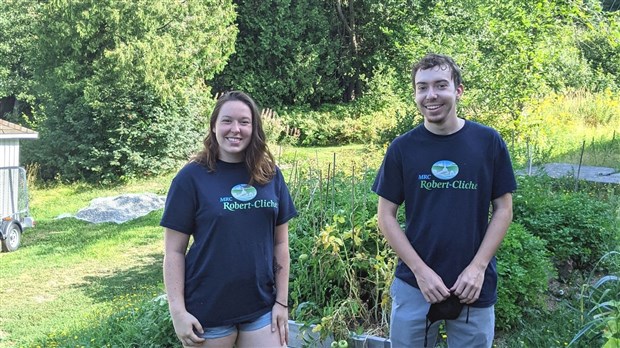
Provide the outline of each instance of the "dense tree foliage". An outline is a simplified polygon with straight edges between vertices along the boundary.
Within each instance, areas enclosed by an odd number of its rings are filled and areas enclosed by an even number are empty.
[[[249,93],[261,104],[273,106],[294,104],[308,102],[317,105],[325,101],[336,100],[340,92],[336,76],[338,72],[338,43],[331,40],[329,6],[324,2],[318,2],[282,0],[245,0],[237,1],[239,34],[236,43],[235,51],[225,69],[213,82],[217,90],[241,89]]]
[[[599,90],[612,86],[620,86],[620,12],[613,12],[613,13],[601,15],[602,19],[593,23],[592,28],[583,34],[578,41],[578,45],[583,53],[589,64],[598,74],[597,86]]]
[[[32,96],[27,92],[32,77],[31,73],[30,52],[34,51],[34,36],[30,26],[37,21],[36,3],[28,0],[5,0],[0,3],[0,25],[0,117],[5,117],[13,121],[18,121],[20,115],[24,112],[31,115],[29,101],[32,102]]]
[[[233,0],[218,2],[211,0],[120,1],[62,0],[43,2],[32,0],[6,0],[0,3],[0,55],[0,117],[16,119],[26,115],[25,122],[42,133],[35,151],[25,151],[27,160],[39,162],[47,179],[58,173],[65,179],[91,178],[96,180],[160,172],[172,166],[175,158],[184,157],[199,141],[209,95],[236,88],[249,92],[262,105],[280,111],[282,127],[298,137],[287,141],[307,145],[377,139],[376,127],[396,126],[396,120],[414,120],[410,70],[412,62],[428,52],[450,54],[462,66],[466,91],[461,103],[461,114],[496,127],[512,142],[527,141],[534,135],[522,120],[528,107],[550,94],[573,90],[617,92],[620,85],[620,19],[616,1],[584,0],[486,0],[335,0],[303,1],[281,0]]]
[[[407,1],[363,1],[355,0],[341,1],[241,0],[237,0],[239,33],[235,52],[225,70],[213,80],[214,88],[220,91],[237,88],[250,92],[260,103],[273,107],[285,105],[309,105],[316,107],[324,103],[335,103],[352,101],[363,94],[378,65],[395,56],[396,49],[388,36],[393,26],[400,26],[400,22],[406,20]]]
[[[175,167],[179,158],[186,158],[203,136],[205,109],[210,103],[209,91],[204,81],[223,68],[233,48],[236,30],[232,23],[236,15],[231,2],[197,0],[137,1],[90,0],[72,1],[57,0],[40,6],[38,15],[39,19],[33,27],[36,49],[32,52],[33,93],[37,98],[36,110],[41,137],[34,150],[27,153],[27,158],[41,164],[43,179],[58,175],[67,180],[81,179],[112,181],[134,176],[156,174]]]
[[[410,100],[411,90],[409,73],[412,62],[429,51],[453,55],[463,68],[467,92],[462,104],[464,114],[497,127],[504,133],[519,136],[519,123],[526,104],[551,92],[559,92],[569,89],[587,89],[595,91],[616,89],[618,37],[616,16],[603,10],[603,4],[597,0],[556,1],[552,0],[514,0],[510,1],[448,0],[443,1],[419,0],[359,1],[351,0],[300,2],[277,0],[261,2],[238,0],[240,33],[236,45],[236,52],[227,68],[213,81],[217,90],[240,88],[248,90],[263,104],[272,107],[309,105],[313,107],[357,99],[369,92],[370,81],[377,78],[385,80],[387,76],[376,76],[384,71],[401,72],[392,76],[389,90],[400,94],[401,100]],[[292,120],[291,126],[298,125],[300,120]]]

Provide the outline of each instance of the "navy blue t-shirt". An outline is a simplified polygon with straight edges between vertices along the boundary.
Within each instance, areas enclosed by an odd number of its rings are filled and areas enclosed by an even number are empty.
[[[405,233],[408,239],[423,261],[441,277],[448,289],[455,283],[459,275],[469,264],[480,247],[488,226],[490,204],[492,200],[516,189],[516,182],[509,155],[505,143],[494,129],[467,120],[463,128],[453,134],[445,136],[434,134],[421,125],[395,139],[389,147],[372,188],[378,195],[398,205],[404,202],[406,219]],[[497,301],[497,277],[495,256],[486,269],[480,298],[474,303],[473,307],[489,307]],[[419,289],[414,275],[407,265],[399,259],[395,276]]]
[[[167,196],[164,213],[160,225],[193,236],[194,241],[186,255],[185,264],[185,308],[199,320],[203,328],[240,323],[253,320],[268,312],[273,306],[275,299],[275,280],[273,268],[275,226],[286,223],[297,214],[280,170],[276,167],[276,176],[266,185],[248,185],[250,175],[244,163],[228,163],[218,160],[216,170],[210,173],[204,165],[192,162],[183,167],[173,180]]]

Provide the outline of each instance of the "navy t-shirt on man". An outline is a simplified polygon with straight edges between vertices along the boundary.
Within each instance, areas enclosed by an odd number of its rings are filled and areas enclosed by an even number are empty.
[[[480,247],[488,225],[490,204],[492,200],[516,189],[516,183],[508,151],[504,142],[494,129],[467,120],[462,128],[452,135],[436,135],[421,125],[395,139],[389,147],[372,188],[378,195],[397,205],[404,203],[406,219],[405,233],[412,246],[425,263],[439,275],[448,288],[452,287],[459,275],[469,264]],[[496,262],[494,256],[486,270],[480,297],[472,306],[477,307],[489,307],[497,301],[496,287],[497,283]],[[414,275],[407,265],[399,259],[395,276],[419,289]]]

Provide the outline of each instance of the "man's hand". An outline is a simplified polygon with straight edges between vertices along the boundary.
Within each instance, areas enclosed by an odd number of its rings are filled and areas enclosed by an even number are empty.
[[[471,264],[463,270],[450,290],[452,292],[461,299],[461,303],[470,304],[474,303],[479,298],[485,275],[485,268],[479,267]]]
[[[442,302],[450,296],[450,291],[443,282],[443,281],[432,269],[428,267],[424,267],[421,271],[415,274],[416,279],[419,287],[426,301],[431,304],[436,303]]]

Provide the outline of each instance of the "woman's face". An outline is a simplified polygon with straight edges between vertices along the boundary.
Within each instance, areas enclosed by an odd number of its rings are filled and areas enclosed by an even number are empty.
[[[252,116],[251,109],[243,102],[236,100],[232,100],[224,103],[221,108],[217,117],[213,131],[219,146],[219,159],[225,162],[236,163],[245,161],[245,151],[250,143],[252,135]]]

